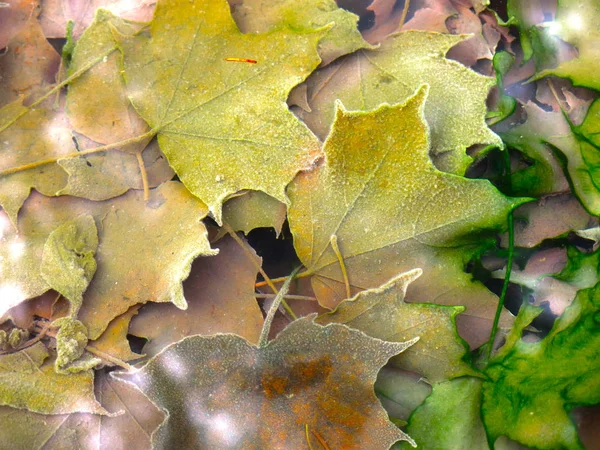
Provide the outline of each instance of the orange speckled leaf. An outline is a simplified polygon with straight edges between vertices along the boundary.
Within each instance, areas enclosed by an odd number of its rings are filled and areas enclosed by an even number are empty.
[[[324,327],[314,323],[314,315],[295,321],[264,347],[257,348],[236,335],[219,335],[212,337],[192,336],[166,348],[136,373],[119,375],[138,385],[143,392],[161,408],[169,413],[169,417],[152,437],[154,448],[234,448],[255,449],[278,448],[308,448],[305,427],[317,433],[331,449],[352,448],[387,449],[397,440],[411,440],[387,419],[387,415],[374,395],[373,385],[378,371],[391,357],[403,351],[412,343],[391,343],[369,337],[344,325],[332,324]]]

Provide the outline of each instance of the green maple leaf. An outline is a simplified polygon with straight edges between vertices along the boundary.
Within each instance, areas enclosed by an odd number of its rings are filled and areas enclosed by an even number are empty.
[[[574,303],[566,309],[562,316],[557,320],[549,334],[541,342],[527,343],[517,339],[519,332],[540,310],[524,309],[526,316],[509,338],[507,344],[490,364],[485,373],[490,378],[484,381],[482,410],[484,423],[488,436],[491,441],[502,435],[539,449],[583,449],[578,437],[575,425],[567,414],[575,405],[590,405],[600,402],[600,285],[593,288],[579,291]]]
[[[343,323],[370,336],[387,341],[404,341],[416,335],[421,339],[398,357],[392,359],[391,363],[395,366],[424,375],[431,382],[437,382],[441,380],[474,373],[470,366],[465,362],[467,347],[456,332],[455,318],[460,312],[464,311],[464,307],[448,307],[429,304],[404,303],[404,296],[409,285],[413,281],[422,273],[419,269],[397,276],[379,288],[362,292],[353,298],[340,303],[334,311],[320,316],[316,321],[321,324],[334,323]]]
[[[600,4],[595,0],[558,0],[555,22],[556,34],[565,41],[577,47],[578,53],[576,58],[562,62],[556,67],[542,71],[533,78],[538,79],[550,75],[554,75],[570,79],[575,86],[584,86],[600,91],[600,81],[598,74],[600,67]]]
[[[196,0],[192,2],[180,0],[159,2],[150,31],[151,36],[121,37],[126,81],[131,100],[137,111],[158,134],[159,144],[178,176],[190,191],[206,203],[217,221],[221,222],[221,204],[229,196],[243,189],[260,190],[287,204],[284,188],[298,171],[308,167],[320,151],[318,140],[287,108],[285,101],[291,88],[303,80],[318,64],[317,43],[327,30],[300,33],[282,29],[259,35],[243,35],[232,20],[226,0]],[[256,64],[225,61],[228,57],[254,59]]]
[[[308,104],[312,111],[297,111],[298,115],[323,140],[328,134],[335,115],[335,100],[339,98],[348,110],[371,110],[383,103],[396,103],[405,101],[423,83],[430,84],[430,94],[425,109],[425,117],[431,129],[431,151],[437,167],[445,171],[462,175],[471,161],[465,152],[466,148],[475,144],[489,144],[502,145],[499,138],[485,124],[486,107],[485,103],[489,90],[495,83],[494,79],[480,75],[456,62],[445,58],[446,51],[467,37],[419,31],[407,31],[390,36],[375,50],[361,50],[313,73],[306,83],[308,90]]]
[[[429,142],[423,112],[428,89],[422,88],[403,105],[383,106],[372,112],[348,112],[339,105],[333,129],[324,146],[326,157],[324,163],[313,171],[299,175],[288,189],[292,204],[289,210],[289,222],[298,256],[312,276],[312,286],[321,304],[332,307],[346,297],[339,261],[330,244],[331,236],[336,234],[353,292],[375,287],[401,272],[418,267],[423,269],[424,276],[414,282],[409,294],[410,301],[467,306],[463,325],[471,318],[479,336],[471,336],[470,343],[479,345],[487,339],[481,325],[489,322],[496,304],[482,285],[475,282],[462,270],[477,245],[485,244],[485,233],[502,227],[510,210],[524,201],[504,197],[488,181],[467,179],[437,171],[428,157]]]

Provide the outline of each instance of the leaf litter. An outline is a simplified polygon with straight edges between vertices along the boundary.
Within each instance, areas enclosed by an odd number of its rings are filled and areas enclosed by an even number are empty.
[[[417,444],[420,448],[593,449],[594,405],[599,403],[596,362],[598,257],[597,242],[598,100],[594,53],[599,30],[593,3],[508,1],[507,17],[495,2],[457,0],[276,2],[256,0],[125,2],[103,0],[88,2],[0,2],[0,150],[5,154],[0,171],[0,442],[13,448],[134,448],[205,447],[384,448]],[[292,256],[274,255],[259,237],[266,227],[288,244]],[[270,279],[274,265],[283,273],[300,264],[290,277]]]

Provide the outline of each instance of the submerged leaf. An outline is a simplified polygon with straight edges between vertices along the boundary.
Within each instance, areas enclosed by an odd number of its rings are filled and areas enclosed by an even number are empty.
[[[294,236],[294,244],[299,258],[313,276],[312,285],[321,304],[332,308],[344,298],[343,278],[336,255],[330,245],[331,235],[337,236],[342,257],[348,270],[349,283],[355,292],[380,285],[399,273],[417,267],[423,268],[424,275],[413,284],[409,300],[450,305],[467,305],[465,316],[470,317],[474,328],[485,328],[469,342],[479,345],[485,341],[495,309],[494,296],[462,270],[475,248],[467,244],[485,245],[485,232],[503,227],[507,212],[524,201],[505,198],[488,181],[466,179],[435,170],[428,156],[428,141],[423,112],[427,89],[421,88],[405,105],[385,106],[371,112],[348,112],[339,106],[333,131],[325,144],[326,162],[313,171],[299,175],[288,189],[292,204],[289,213],[290,228]]]
[[[251,258],[232,238],[228,237],[219,240],[216,246],[220,253],[209,259],[200,258],[193,264],[189,277],[184,281],[183,286],[188,306],[187,310],[181,310],[167,304],[149,304],[143,307],[137,317],[132,321],[130,333],[150,340],[142,349],[147,356],[154,356],[165,347],[186,337],[197,334],[207,335],[221,333],[234,333],[251,342],[257,342],[262,327],[263,317],[254,295],[254,285],[259,267],[262,261],[254,253]]]
[[[338,7],[334,0],[305,0],[300,8],[296,0],[228,0],[232,7],[232,15],[240,29],[244,33],[265,33],[286,26],[294,30],[313,30],[333,24],[333,26],[319,43],[318,48],[323,66],[343,55],[351,53],[361,48],[371,47],[362,37],[357,27],[358,17],[350,12]]]
[[[576,429],[568,414],[574,405],[592,405],[600,402],[600,285],[593,288],[581,290],[573,303],[556,322],[548,335],[541,342],[531,343],[519,341],[509,350],[492,361],[485,373],[490,377],[483,383],[483,419],[489,437],[493,440],[502,435],[539,449],[552,449],[561,448],[579,450],[583,448],[578,438]]]
[[[404,341],[415,335],[421,336],[419,342],[407,349],[402,355],[391,360],[394,366],[423,374],[431,383],[473,373],[469,365],[464,360],[468,348],[456,333],[455,316],[465,309],[461,307],[448,307],[429,304],[416,304],[403,302],[408,285],[422,273],[419,269],[399,275],[380,287],[361,292],[353,298],[340,303],[334,311],[320,316],[316,321],[321,324],[334,323],[342,323],[359,330],[370,336],[387,341]]]
[[[150,30],[151,38],[143,34],[129,38],[121,35],[128,92],[136,109],[158,135],[159,144],[180,179],[192,193],[204,201],[217,221],[221,223],[221,203],[231,195],[243,189],[260,190],[283,202],[287,202],[284,189],[298,171],[308,167],[320,152],[318,140],[287,108],[285,101],[291,88],[306,78],[319,62],[316,45],[327,30],[312,32],[295,32],[283,29],[264,34],[243,34],[237,29],[225,0],[167,0],[159,4]],[[233,57],[257,60],[255,64],[226,61]]]
[[[389,358],[403,351],[413,343],[390,343],[371,338],[346,326],[334,324],[323,327],[313,322],[314,315],[293,322],[265,347],[259,348],[234,335],[217,335],[213,337],[192,336],[168,347],[135,374],[119,376],[136,383],[146,395],[169,414],[168,418],[152,437],[154,448],[216,448],[233,447],[253,449],[281,447],[290,448],[306,448],[308,439],[315,439],[311,432],[317,433],[330,448],[389,448],[396,440],[411,440],[390,422],[374,394],[373,387],[377,373]]]
[[[94,373],[90,370],[67,374],[57,374],[54,369],[54,360],[46,359],[49,355],[44,345],[39,342],[33,346],[12,354],[0,355],[0,405],[4,405],[28,410],[44,414],[60,414],[78,412],[87,412],[97,414],[108,414],[95,399],[93,387]]]
[[[40,270],[42,278],[47,282],[50,287],[58,292],[71,302],[71,316],[75,317],[83,302],[83,295],[97,268],[96,262],[94,258],[98,245],[98,234],[95,222],[91,215],[81,215],[70,221],[66,221],[53,231],[45,242]]]
[[[41,275],[40,265],[45,243],[49,234],[62,224],[82,214],[92,215],[101,226],[98,233],[99,245],[96,255],[97,269],[95,276],[85,292],[83,305],[77,317],[88,329],[90,339],[98,338],[112,319],[125,312],[133,305],[150,301],[159,302],[171,302],[181,308],[187,308],[180,282],[187,277],[193,259],[200,255],[211,255],[215,253],[209,246],[205,226],[200,222],[207,212],[206,206],[188,193],[180,183],[170,181],[151,191],[151,199],[146,203],[141,192],[132,191],[111,201],[93,202],[66,196],[51,199],[34,193],[24,207],[19,218],[19,234],[6,221],[0,246],[0,266],[3,276],[0,290],[5,296],[2,313],[25,299],[37,296],[50,288]]]
[[[472,159],[465,154],[466,148],[475,144],[501,144],[500,138],[488,128],[485,122],[486,109],[485,102],[489,89],[496,83],[493,79],[480,75],[456,62],[445,58],[445,54],[451,47],[464,40],[466,37],[419,31],[406,31],[391,36],[375,50],[361,50],[315,73],[307,80],[310,112],[301,111],[297,113],[322,140],[328,134],[335,115],[334,101],[339,98],[348,110],[371,110],[383,103],[392,103],[404,102],[423,83],[430,84],[430,92],[425,108],[425,117],[431,129],[431,151],[437,167],[442,170],[462,175]],[[388,133],[382,129],[380,133]]]

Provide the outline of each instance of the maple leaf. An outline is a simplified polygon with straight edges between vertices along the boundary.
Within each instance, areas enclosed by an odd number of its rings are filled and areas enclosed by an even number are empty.
[[[343,323],[370,336],[387,341],[404,341],[416,334],[420,336],[419,342],[407,349],[402,355],[391,360],[392,365],[422,374],[433,382],[473,373],[469,365],[464,360],[468,346],[456,335],[455,316],[465,309],[461,307],[449,307],[427,304],[410,304],[404,302],[404,296],[410,283],[420,276],[421,270],[415,270],[397,276],[379,288],[363,291],[353,298],[340,303],[334,311],[320,316],[316,321],[321,324],[334,323]]]
[[[464,377],[433,385],[433,389],[431,394],[422,405],[417,408],[410,418],[407,428],[419,448],[430,449],[485,449],[489,448],[480,413],[482,379],[470,377]],[[408,449],[409,447],[402,445],[401,449]]]
[[[150,448],[150,435],[164,419],[164,415],[138,390],[130,384],[115,379],[107,374],[100,373],[97,382],[97,396],[104,406],[115,413],[114,417],[79,413],[67,415],[43,415],[7,407],[0,407],[0,419],[4,425],[0,429],[0,441],[5,448],[18,449],[88,449],[93,450],[125,448],[135,450],[145,450]]]
[[[50,354],[40,341],[32,346],[14,353],[0,355],[0,405],[22,408],[35,412],[46,414],[60,414],[78,412],[88,412],[96,414],[108,414],[95,399],[93,388],[94,374],[93,370],[86,370],[75,373],[63,374],[56,373],[54,369],[54,358],[49,358]]]
[[[65,222],[83,214],[88,214],[103,222],[98,234],[99,245],[96,255],[97,269],[94,277],[84,294],[84,301],[77,317],[87,328],[91,339],[98,338],[111,320],[123,313],[131,306],[149,301],[172,302],[181,308],[187,307],[180,282],[188,275],[192,260],[197,256],[215,254],[209,246],[204,225],[199,221],[207,212],[205,205],[189,194],[179,182],[168,182],[152,191],[152,198],[148,203],[144,202],[141,192],[132,191],[111,201],[94,202],[67,196],[52,198],[33,193],[20,214],[18,234],[5,219],[4,236],[0,249],[3,278],[0,290],[5,295],[2,313],[24,300],[41,294],[50,288],[42,276],[40,267],[45,243],[51,233]],[[165,234],[162,227],[173,230]]]
[[[326,65],[340,56],[351,53],[361,48],[371,47],[362,37],[357,28],[358,16],[338,7],[334,0],[314,0],[304,1],[300,9],[294,0],[228,0],[232,7],[232,16],[243,33],[265,33],[286,26],[295,30],[314,30],[333,23],[334,25],[318,44],[318,50],[322,61],[321,65]]]
[[[178,176],[190,191],[206,203],[217,222],[221,223],[221,204],[228,196],[244,189],[260,190],[287,204],[284,188],[298,171],[309,166],[320,151],[318,141],[307,128],[290,113],[285,103],[289,90],[304,79],[320,62],[315,46],[326,31],[298,33],[285,29],[257,35],[244,35],[237,29],[225,0],[214,1],[198,0],[193,1],[171,0],[159,3],[150,31],[151,38],[141,35],[131,38],[122,37],[121,48],[124,55],[125,75],[132,102],[138,112],[158,134],[159,144]],[[258,60],[256,64],[225,61],[229,57],[240,57]]]
[[[300,448],[307,445],[306,428],[317,433],[331,448],[350,448],[354,447],[387,448],[396,441],[409,438],[390,422],[374,394],[373,387],[378,370],[392,357],[408,347],[412,343],[391,343],[372,338],[343,325],[331,324],[324,327],[315,323],[313,314],[293,322],[272,341],[262,348],[254,346],[238,336],[223,334],[210,337],[192,336],[166,348],[133,374],[119,376],[136,384],[158,406],[169,413],[169,417],[152,436],[153,447],[175,448],[240,446],[246,448]]]
[[[233,239],[226,237],[217,243],[219,254],[209,259],[199,259],[193,264],[190,275],[183,283],[188,308],[184,310],[176,309],[171,305],[147,304],[132,322],[130,329],[131,334],[148,339],[143,349],[146,355],[153,356],[168,345],[188,336],[197,334],[234,333],[252,342],[257,342],[263,321],[262,314],[254,296],[254,282],[262,260],[253,254],[254,262]],[[167,327],[161,325],[169,322]]]
[[[255,228],[273,228],[278,236],[281,232],[282,228],[286,218],[287,210],[286,205],[275,199],[259,191],[248,191],[227,201],[223,206],[223,222],[228,224],[233,231],[241,231],[247,234]],[[225,234],[225,229],[218,232]]]
[[[89,149],[101,144],[113,144],[129,140],[135,141],[119,150],[78,158],[70,158],[57,162],[69,175],[68,185],[59,191],[59,195],[74,195],[95,200],[103,200],[120,195],[131,188],[149,188],[171,179],[174,173],[154,142],[146,148],[151,136],[144,137],[148,131],[148,126],[136,112],[128,99],[122,74],[121,55],[114,51],[117,44],[113,36],[113,27],[125,34],[134,32],[135,28],[103,9],[96,13],[95,20],[78,41],[73,52],[68,74],[72,76],[80,72],[85,72],[70,82],[65,108],[74,131],[83,134],[93,142],[78,136],[78,144]],[[99,55],[106,55],[102,61],[94,64]]]
[[[584,0],[580,1],[568,0],[558,0],[555,22],[556,34],[565,41],[575,46],[579,52],[574,59],[560,62],[558,67],[543,70],[533,78],[537,79],[550,75],[569,78],[575,86],[583,86],[598,90],[600,89],[600,82],[597,75],[599,68],[598,62],[600,58],[600,4],[595,0]]]
[[[489,380],[484,380],[482,409],[484,422],[488,436],[492,440],[501,435],[505,435],[528,446],[543,449],[565,448],[570,449],[582,449],[575,426],[567,414],[574,404],[595,404],[600,402],[600,365],[600,331],[598,320],[600,308],[600,286],[579,291],[574,302],[555,323],[549,334],[541,342],[527,343],[513,337],[490,364],[486,371]],[[522,320],[521,330],[540,310],[529,312],[525,309],[526,318]]]
[[[424,276],[414,284],[410,301],[429,302],[467,306],[466,314],[480,325],[490,320],[496,302],[482,300],[491,296],[484,287],[475,283],[461,270],[467,256],[472,254],[473,232],[477,231],[479,246],[485,231],[501,227],[509,211],[524,200],[506,199],[487,181],[466,179],[435,170],[428,156],[428,138],[423,112],[427,89],[422,88],[403,105],[390,106],[384,105],[372,112],[348,112],[339,105],[332,133],[324,144],[325,162],[314,171],[300,174],[288,189],[292,204],[289,210],[289,222],[298,256],[312,277],[312,284],[320,303],[331,308],[346,296],[339,261],[330,244],[331,235],[336,235],[351,287],[356,291],[375,287],[401,272],[417,267],[423,268]],[[485,342],[485,336],[466,337],[472,344]]]
[[[16,100],[21,96],[26,97],[39,93],[55,82],[54,77],[60,63],[60,57],[44,36],[38,22],[30,19],[21,30],[11,38],[4,54],[0,55],[0,78],[3,82],[0,86],[0,105],[4,105]],[[3,27],[7,25],[0,19]],[[0,48],[4,47],[0,43]]]
[[[298,116],[323,140],[328,133],[335,114],[334,100],[339,98],[348,110],[370,110],[385,102],[391,104],[406,101],[423,82],[429,84],[431,91],[425,109],[425,116],[431,129],[431,150],[437,166],[442,170],[462,175],[472,159],[465,154],[465,148],[475,144],[500,144],[500,139],[485,124],[486,107],[485,103],[490,87],[496,84],[494,80],[476,73],[456,62],[444,58],[444,54],[452,47],[465,39],[466,37],[419,31],[406,31],[390,36],[375,50],[361,50],[313,73],[306,82],[308,86],[308,103],[313,112],[297,111]]]

